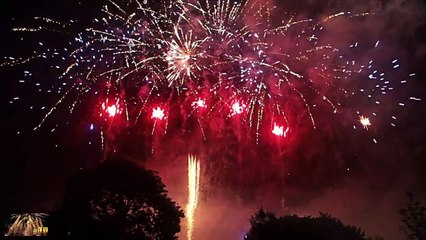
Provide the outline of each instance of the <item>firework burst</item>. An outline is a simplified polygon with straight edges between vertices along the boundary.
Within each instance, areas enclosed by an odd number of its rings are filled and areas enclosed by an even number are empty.
[[[370,119],[369,118],[364,116],[360,116],[360,117],[359,121],[364,128],[364,129],[368,130],[368,129],[371,125]]]
[[[252,129],[257,143],[262,132],[271,132],[279,136],[287,136],[301,115],[308,119],[313,129],[317,128],[316,115],[339,114],[349,109],[344,108],[346,99],[365,97],[373,104],[379,105],[383,96],[395,89],[379,66],[375,65],[374,59],[362,61],[322,39],[323,32],[329,22],[341,18],[359,18],[368,17],[369,13],[354,14],[347,12],[341,12],[322,19],[302,19],[292,15],[285,16],[279,21],[271,21],[273,13],[277,7],[269,3],[261,4],[256,1],[201,0],[197,1],[163,1],[156,3],[135,0],[126,4],[110,1],[101,9],[102,17],[93,19],[91,27],[85,28],[74,36],[67,47],[62,50],[54,49],[25,58],[14,59],[2,64],[11,66],[26,63],[36,58],[52,57],[62,71],[59,77],[64,84],[56,91],[61,94],[58,101],[48,110],[36,130],[60,107],[68,105],[71,113],[78,104],[90,99],[102,102],[99,115],[112,118],[125,112],[127,125],[136,124],[142,119],[154,119],[153,135],[158,121],[166,120],[166,124],[176,116],[168,116],[176,108],[189,108],[198,114],[187,114],[183,117],[195,116],[206,140],[206,134],[204,129],[210,120],[219,117],[227,119],[237,116],[244,128]],[[15,28],[14,31],[38,32],[58,28],[57,32],[69,34],[66,29],[73,27],[78,29],[78,24],[74,22],[65,24],[48,18],[36,18],[44,24],[38,28]],[[370,127],[370,120],[360,119],[364,128]],[[392,60],[393,70],[398,69],[401,64],[396,60]],[[374,87],[363,83],[364,79],[375,81]],[[360,44],[356,42],[348,47],[355,51]],[[284,119],[284,126],[276,124],[275,119]],[[372,49],[378,48],[380,41],[371,44]],[[117,99],[112,102],[104,99]],[[261,130],[272,126],[268,131]],[[404,106],[403,102],[396,106]]]

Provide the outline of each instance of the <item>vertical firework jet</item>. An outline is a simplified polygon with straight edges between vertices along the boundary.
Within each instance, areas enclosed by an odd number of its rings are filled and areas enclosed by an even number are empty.
[[[190,155],[188,158],[188,202],[186,207],[187,227],[187,240],[193,240],[193,234],[195,218],[195,211],[197,207],[198,201],[199,187],[200,167],[200,163],[195,157]]]

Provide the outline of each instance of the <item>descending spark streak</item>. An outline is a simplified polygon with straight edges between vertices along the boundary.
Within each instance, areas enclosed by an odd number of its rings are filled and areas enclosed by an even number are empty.
[[[190,155],[188,158],[188,202],[186,207],[187,227],[187,240],[193,240],[193,235],[195,219],[195,211],[197,207],[198,203],[199,186],[200,174],[200,163],[196,157]]]

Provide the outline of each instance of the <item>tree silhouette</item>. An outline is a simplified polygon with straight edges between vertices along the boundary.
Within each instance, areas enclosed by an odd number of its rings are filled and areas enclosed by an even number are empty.
[[[71,179],[67,187],[67,191],[62,209],[52,217],[58,221],[52,222],[50,236],[63,237],[67,236],[73,239],[141,239],[160,240],[177,239],[176,235],[180,230],[180,220],[184,214],[177,205],[167,196],[165,187],[160,178],[153,172],[140,167],[134,163],[126,160],[107,160],[95,169],[82,172]]]
[[[426,239],[426,207],[422,206],[419,201],[414,200],[413,194],[408,193],[408,202],[407,200],[406,208],[399,210],[401,217],[401,221],[405,224],[401,228],[410,240],[422,240]]]
[[[320,217],[300,217],[296,215],[277,217],[272,213],[261,209],[250,219],[251,227],[249,232],[246,236],[246,240],[313,240],[311,239],[320,240],[365,240],[364,232],[359,228],[353,226],[345,225],[339,220],[327,214],[320,214]]]

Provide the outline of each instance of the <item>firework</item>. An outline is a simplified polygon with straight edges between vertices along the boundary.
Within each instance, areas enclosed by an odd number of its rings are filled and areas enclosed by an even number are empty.
[[[284,126],[280,126],[275,123],[274,122],[274,126],[272,132],[275,135],[281,137],[286,137],[289,130],[287,127],[284,131]]]
[[[316,116],[323,114],[339,114],[345,111],[343,99],[366,97],[373,104],[379,105],[388,92],[394,91],[393,85],[373,58],[361,61],[321,38],[328,22],[341,18],[368,17],[368,13],[354,14],[342,12],[331,15],[323,19],[303,19],[293,15],[285,16],[279,21],[271,21],[271,14],[276,7],[269,3],[261,4],[257,1],[234,1],[220,0],[212,2],[208,0],[190,1],[162,1],[157,4],[135,0],[126,4],[110,1],[101,10],[102,16],[93,19],[92,27],[84,28],[70,39],[70,46],[62,50],[52,49],[24,58],[12,58],[0,66],[24,64],[36,58],[53,58],[54,68],[63,71],[58,75],[63,84],[57,90],[60,99],[50,108],[44,107],[46,113],[36,130],[60,107],[68,104],[71,113],[78,104],[88,99],[98,98],[102,105],[100,115],[113,118],[123,112],[126,116],[127,125],[136,124],[142,119],[162,120],[169,117],[169,111],[175,108],[208,109],[197,114],[187,114],[183,117],[196,116],[205,139],[203,121],[222,117],[228,118],[236,115],[241,123],[254,130],[257,143],[262,132],[272,132],[276,135],[286,136],[289,132],[281,126],[275,125],[274,120],[284,118],[288,127],[296,123],[300,115],[309,120],[313,128],[317,127]],[[79,28],[77,22],[63,23],[48,18],[36,18],[41,26],[37,28],[15,28],[14,31],[39,32],[57,28],[56,32],[69,36],[67,28]],[[398,70],[401,64],[396,59],[389,62],[392,70]],[[356,41],[347,48],[356,51],[361,45]],[[368,79],[375,83],[373,88],[358,79]],[[372,50],[380,47],[380,40],[371,44]],[[261,131],[262,127],[274,127],[267,131]],[[152,106],[159,105],[167,109],[167,117],[164,109]],[[363,128],[370,126],[364,119]],[[406,106],[402,101],[396,106]],[[415,96],[409,99],[419,101]],[[118,99],[109,102],[104,99]],[[400,84],[407,83],[405,78]]]
[[[195,219],[195,213],[198,203],[199,188],[200,174],[200,163],[194,156],[189,156],[188,159],[188,202],[186,207],[187,227],[187,236],[188,240],[193,240],[193,235]]]
[[[197,108],[195,109],[202,108],[207,108],[206,101],[205,99],[198,99],[198,100],[193,102],[192,105],[192,107]]]
[[[119,99],[117,99],[115,103],[109,104],[109,101],[107,100],[103,103],[102,104],[102,108],[103,112],[100,113],[101,118],[105,113],[109,118],[113,118],[117,115],[121,114],[121,109],[119,101]]]
[[[360,116],[359,121],[362,125],[364,129],[368,130],[368,129],[371,125],[370,119],[369,118],[364,116]]]
[[[243,113],[246,107],[247,106],[243,103],[238,102],[234,102],[232,105],[230,115],[233,116],[238,115]]]
[[[190,78],[194,75],[193,70],[195,68],[199,69],[200,68],[197,64],[197,57],[202,54],[198,50],[206,39],[194,41],[193,39],[192,30],[187,35],[181,36],[183,35],[182,30],[175,27],[174,31],[175,35],[171,42],[167,42],[169,45],[169,50],[165,58],[168,63],[169,68],[168,69],[169,74],[166,77],[169,83],[169,86],[173,84],[174,82],[179,81],[178,84],[183,85],[186,78]]]
[[[159,107],[153,109],[151,118],[154,119],[159,120],[163,120],[165,116],[164,110]]]

